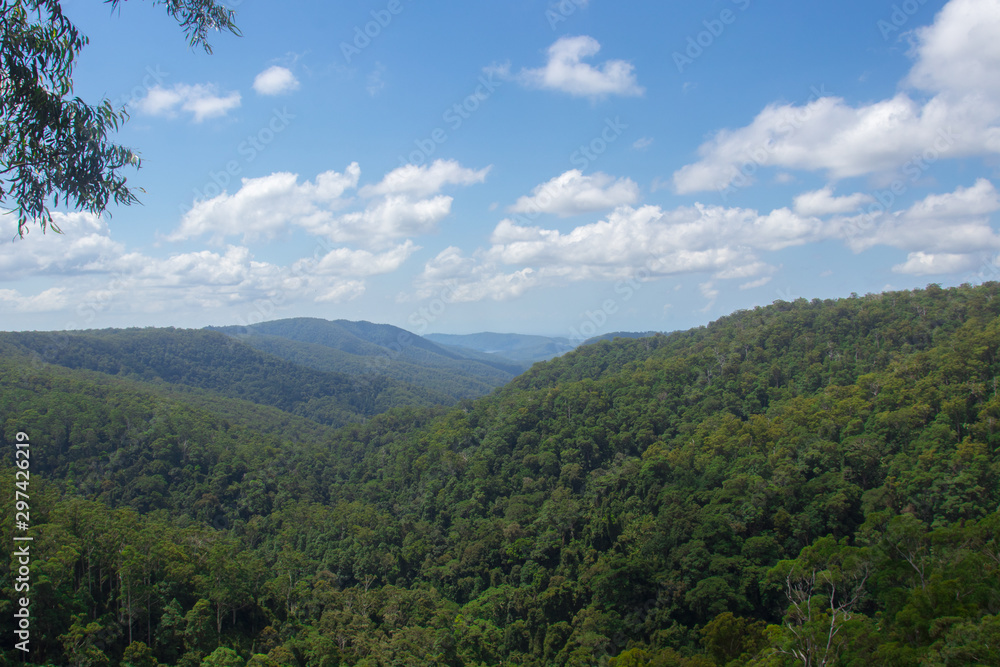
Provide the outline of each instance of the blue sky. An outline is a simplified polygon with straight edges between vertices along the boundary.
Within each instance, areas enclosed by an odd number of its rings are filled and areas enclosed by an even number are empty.
[[[56,214],[64,235],[34,233],[0,245],[0,323],[5,330],[162,326],[197,327],[305,316],[385,322],[420,333],[520,332],[574,337],[619,330],[672,330],[701,325],[728,313],[781,299],[829,297],[997,279],[1000,110],[1000,0],[811,3],[750,0],[679,3],[582,0],[299,2],[232,1],[243,36],[213,35],[211,55],[188,46],[180,29],[152,3],[127,2],[115,12],[92,0],[67,0],[65,10],[90,39],[75,72],[77,96],[127,105],[131,116],[117,140],[142,154],[143,167],[129,176],[143,205],[115,208],[102,218],[67,210]]]

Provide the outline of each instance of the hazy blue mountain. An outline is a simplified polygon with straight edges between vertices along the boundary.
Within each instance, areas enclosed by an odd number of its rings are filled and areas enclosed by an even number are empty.
[[[546,361],[570,351],[576,347],[568,338],[518,334],[484,333],[460,335],[448,334],[428,334],[423,337],[435,343],[449,346],[453,348],[471,350],[529,364],[539,361]]]

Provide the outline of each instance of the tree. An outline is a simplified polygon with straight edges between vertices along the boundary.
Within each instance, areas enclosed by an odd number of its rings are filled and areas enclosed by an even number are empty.
[[[123,667],[157,667],[158,663],[152,650],[144,643],[140,641],[134,641],[126,647],[120,665]]]
[[[89,41],[62,12],[60,0],[2,0],[0,7],[0,205],[17,214],[19,236],[23,237],[31,223],[36,221],[44,232],[48,226],[59,233],[48,208],[63,203],[98,215],[112,202],[128,205],[139,201],[122,173],[125,168],[140,165],[139,156],[130,149],[113,143],[108,137],[129,117],[125,109],[114,109],[107,99],[93,107],[72,94],[75,57]],[[225,29],[237,35],[233,11],[212,0],[152,0],[156,5],[165,5],[169,15],[180,23],[192,46],[200,46],[210,53],[208,31]],[[114,10],[122,0],[105,0]]]
[[[846,546],[846,539],[839,542],[830,535],[818,540],[811,546],[803,548],[798,559],[781,561],[768,573],[771,580],[783,581],[789,605],[785,619],[785,639],[782,646],[775,647],[777,652],[792,656],[805,667],[823,667],[835,664],[840,654],[849,644],[842,631],[848,627],[855,616],[864,617],[854,612],[862,597],[871,571],[870,557],[865,548]]]

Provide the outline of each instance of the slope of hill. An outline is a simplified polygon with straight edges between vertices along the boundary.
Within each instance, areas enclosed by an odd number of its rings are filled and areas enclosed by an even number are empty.
[[[254,665],[664,665],[701,666],[833,664],[938,665],[997,664],[1000,635],[1000,403],[1000,284],[979,287],[939,288],[838,300],[784,303],[737,313],[691,331],[587,345],[527,372],[492,395],[451,408],[397,410],[339,430],[333,437],[293,443],[226,426],[210,414],[186,405],[158,414],[142,398],[85,386],[25,384],[16,363],[0,363],[1,453],[10,470],[18,430],[31,437],[32,469],[34,557],[46,581],[37,592],[35,663],[82,664],[99,641],[113,664],[128,652],[181,666],[243,659]],[[5,528],[13,530],[13,493],[3,496]],[[14,596],[12,575],[0,574],[4,600]],[[225,441],[191,457],[191,444]],[[0,557],[10,557],[11,541],[3,540]]]
[[[317,371],[256,350],[220,333],[208,331],[169,329],[131,329],[56,333],[0,333],[0,349],[6,354],[73,369],[83,369],[145,382],[205,390],[223,396],[270,406],[326,424],[340,425],[376,414],[398,405],[428,406],[454,403],[452,397],[430,388],[420,387],[372,374],[361,377],[340,373]]]
[[[603,340],[612,341],[618,338],[642,338],[651,337],[664,332],[647,331],[649,332],[612,332],[593,337],[587,340],[582,344],[587,345],[592,344]]]
[[[450,334],[428,334],[423,337],[439,344],[462,350],[474,350],[481,353],[490,354],[529,364],[541,361],[546,361],[574,349],[575,345],[567,338],[514,334],[485,333],[460,335]]]
[[[490,355],[468,354],[441,346],[397,327],[366,322],[330,321],[312,318],[296,318],[262,323],[244,327],[210,327],[262,351],[317,370],[356,374],[377,373],[406,383],[431,388],[456,400],[481,396],[502,385],[525,369],[513,361]]]

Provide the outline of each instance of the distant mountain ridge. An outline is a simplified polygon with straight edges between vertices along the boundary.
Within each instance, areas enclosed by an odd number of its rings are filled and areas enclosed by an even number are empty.
[[[243,326],[208,327],[259,350],[312,369],[356,375],[373,373],[411,384],[430,388],[458,400],[480,396],[504,384],[523,371],[527,365],[504,357],[444,346],[395,326],[364,321],[326,320],[315,318],[293,318]]]
[[[426,406],[455,403],[454,397],[430,387],[412,384],[375,373],[364,377],[342,372],[323,371],[300,365],[256,349],[216,331],[148,328],[69,332],[22,332],[0,333],[0,354],[8,358],[30,358],[40,368],[46,364],[90,371],[146,383],[152,387],[207,391],[214,395],[268,406],[327,425],[338,426],[363,419],[401,405]]]
[[[592,337],[586,340],[582,345],[589,345],[603,340],[612,341],[617,338],[638,339],[652,337],[667,332],[650,331],[645,332],[611,332]]]
[[[472,350],[477,352],[495,355],[524,363],[530,364],[540,361],[546,361],[570,351],[576,347],[569,338],[519,334],[505,334],[489,332],[461,335],[453,334],[428,334],[423,337],[435,343],[459,349]]]

